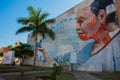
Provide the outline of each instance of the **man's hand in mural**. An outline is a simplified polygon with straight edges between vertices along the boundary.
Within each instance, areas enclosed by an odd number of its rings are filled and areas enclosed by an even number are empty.
[[[49,60],[47,58],[47,54],[48,54],[46,50],[44,50],[46,49],[42,47],[38,47],[37,50],[41,51],[43,54],[44,58],[47,63],[49,63]]]
[[[47,51],[44,47],[38,47],[37,50],[41,51],[43,54],[45,60],[47,64],[51,65],[51,67],[53,63],[56,63],[57,64],[50,56]]]
[[[40,47],[39,47],[36,49],[40,51],[44,54],[46,50],[44,49],[46,48]]]

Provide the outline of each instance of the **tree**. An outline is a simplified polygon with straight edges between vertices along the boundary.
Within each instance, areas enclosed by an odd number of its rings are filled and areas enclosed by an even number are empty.
[[[24,26],[22,28],[18,29],[18,32],[17,30],[16,34],[26,32],[32,32],[31,35],[32,33],[32,37],[34,37],[34,59],[33,68],[35,68],[36,55],[37,51],[37,40],[38,40],[37,36],[40,34],[41,34],[44,40],[45,35],[47,35],[52,39],[54,40],[55,39],[55,35],[53,31],[49,28],[47,26],[48,24],[56,22],[55,21],[55,19],[48,19],[46,18],[50,15],[47,13],[41,13],[41,9],[39,7],[37,11],[35,11],[35,9],[31,6],[28,7],[29,17],[21,17],[18,19],[18,23],[20,23]]]
[[[3,52],[0,52],[0,57],[3,57]]]
[[[12,49],[13,47],[13,45],[8,45],[7,48]]]
[[[22,58],[22,63],[23,63],[25,56],[31,56],[29,57],[33,56],[34,53],[32,49],[31,51],[31,46],[28,44],[26,44],[20,43],[20,45],[13,48],[11,49],[15,51],[15,57],[20,58]]]

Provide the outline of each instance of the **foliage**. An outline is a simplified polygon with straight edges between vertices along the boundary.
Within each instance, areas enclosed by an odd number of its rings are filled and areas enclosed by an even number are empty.
[[[9,45],[6,47],[12,49],[13,47],[13,45]]]
[[[18,18],[18,23],[20,23],[24,26],[22,28],[18,29],[18,32],[17,30],[16,34],[26,32],[32,32],[33,37],[35,37],[36,38],[38,34],[41,34],[43,37],[43,39],[45,35],[47,35],[54,40],[55,36],[54,32],[49,28],[48,29],[47,24],[52,23],[56,22],[55,21],[55,19],[48,19],[46,18],[50,15],[47,13],[41,13],[41,9],[38,9],[38,11],[34,11],[36,10],[31,6],[28,7],[29,17],[22,17]]]
[[[13,48],[11,49],[15,51],[15,57],[22,58],[23,60],[24,56],[33,56],[34,53],[33,52],[30,48],[32,47],[28,44],[19,43],[21,44],[20,45]]]
[[[52,80],[56,80],[56,75],[60,75],[62,71],[63,70],[61,65],[59,65],[53,64],[53,67],[52,68],[53,72],[51,74],[51,78]]]
[[[49,14],[47,13],[41,13],[41,9],[39,7],[37,11],[35,11],[35,9],[31,6],[28,7],[29,17],[21,17],[18,19],[18,23],[20,23],[24,26],[22,28],[18,29],[18,32],[17,30],[16,34],[21,33],[27,32],[31,32],[32,36],[33,38],[34,36],[34,42],[35,42],[34,46],[35,44],[34,48],[35,46],[34,51],[34,62],[33,66],[35,69],[35,64],[36,58],[37,48],[36,50],[37,46],[36,47],[37,44],[37,39],[38,41],[37,37],[39,34],[43,36],[41,37],[45,38],[45,35],[47,35],[52,39],[54,40],[55,39],[55,35],[53,31],[49,28],[47,26],[48,24],[56,22],[55,21],[55,19],[47,19],[47,18]]]
[[[3,55],[3,53],[1,51],[0,54],[1,58]]]

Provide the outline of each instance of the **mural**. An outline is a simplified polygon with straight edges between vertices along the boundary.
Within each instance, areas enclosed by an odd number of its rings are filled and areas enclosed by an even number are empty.
[[[56,35],[56,37],[54,41],[51,41],[47,36],[46,39],[45,38],[44,42],[43,46],[48,50],[48,52],[55,61],[60,64],[64,64],[69,65],[70,63],[70,57],[71,53],[78,51],[80,50],[76,47],[81,45],[77,44],[81,42],[80,41],[78,37],[77,36],[76,31],[74,25],[75,27],[76,21],[76,17],[69,17],[67,18],[57,22],[56,23],[52,25],[52,28]]]
[[[2,63],[5,64],[13,64],[14,60],[14,56],[15,52],[13,51],[8,51],[3,53],[3,58]]]
[[[115,61],[119,61],[117,56],[118,54],[120,58],[120,53],[119,52],[120,46],[115,46],[114,43],[119,44],[120,44],[119,40],[120,38],[120,33],[118,25],[118,21],[117,18],[115,5],[113,1],[114,0],[94,0],[94,2],[89,6],[82,9],[78,11],[77,16],[77,21],[76,28],[78,36],[82,41],[89,41],[89,45],[88,43],[83,49],[79,51],[78,56],[78,61],[79,67],[77,68],[81,70],[94,71],[99,71],[108,70],[112,71],[116,69],[117,67],[117,70],[120,70],[120,63],[116,63]],[[117,47],[116,48],[118,52],[115,51],[113,47]],[[102,61],[103,60],[105,61]]]
[[[91,0],[91,2],[89,5],[89,6],[79,6],[76,7],[56,18],[56,23],[48,25],[48,27],[52,28],[56,35],[56,37],[54,41],[49,38],[46,35],[44,41],[40,36],[39,34],[38,39],[38,46],[40,45],[45,48],[46,52],[45,53],[38,49],[37,54],[37,62],[36,60],[37,65],[50,66],[54,63],[70,65],[72,63],[74,63],[76,70],[93,71],[120,71],[120,33],[115,4],[113,1],[114,0]],[[32,45],[33,45],[34,40],[30,37],[29,36],[28,43]],[[27,58],[27,62],[32,62],[30,61],[29,61]],[[85,0],[87,5],[87,1],[89,0]]]
[[[111,12],[111,14],[108,9],[107,13],[109,14],[106,14],[106,10],[107,8],[105,7],[109,6],[108,7],[112,5],[113,1],[112,3],[112,0],[107,1],[99,0],[95,0],[91,5],[87,7],[82,9],[83,10],[78,11],[77,16],[77,24],[76,29],[79,36],[81,40],[85,41],[89,39],[94,39],[94,44],[93,49],[91,53],[91,55],[93,55],[97,53],[99,51],[106,45],[107,45],[114,35],[110,36],[110,32],[111,32],[117,29],[118,28],[116,24],[115,23],[115,12]],[[111,8],[112,7],[108,8],[111,9]]]
[[[79,51],[79,48],[76,48],[81,45],[77,44],[81,42],[77,36],[75,28],[76,21],[76,17],[69,17],[67,18],[66,18],[62,20],[62,19],[51,26],[50,24],[50,26],[55,33],[56,35],[56,37],[54,41],[49,38],[50,37],[45,36],[45,37],[44,41],[40,36],[39,34],[38,38],[38,42],[37,46],[39,47],[39,45],[45,48],[46,49],[46,53],[45,54],[41,51],[38,48],[37,55],[38,53],[37,58],[38,58],[36,62],[36,65],[49,66],[50,66],[54,63],[63,64],[69,65],[70,63],[70,55],[71,53]],[[34,41],[30,35],[29,35],[28,39],[28,43],[32,46],[32,49],[34,49]],[[53,62],[50,62],[51,61]]]

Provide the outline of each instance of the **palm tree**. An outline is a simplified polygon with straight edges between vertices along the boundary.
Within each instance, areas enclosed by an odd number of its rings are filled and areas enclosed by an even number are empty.
[[[33,68],[35,68],[36,55],[37,49],[37,45],[36,47],[37,43],[37,39],[38,40],[37,36],[40,34],[41,34],[44,40],[45,35],[47,35],[52,39],[54,40],[55,39],[55,35],[53,31],[49,28],[47,26],[48,24],[56,22],[55,21],[55,19],[48,19],[46,18],[50,15],[47,13],[41,13],[41,9],[39,8],[38,7],[38,11],[34,11],[36,10],[31,6],[29,6],[27,10],[28,10],[29,14],[29,17],[21,17],[18,19],[18,23],[20,23],[24,26],[22,28],[18,29],[18,32],[17,30],[16,34],[26,32],[31,32],[32,33],[32,37],[34,37],[34,59]]]

